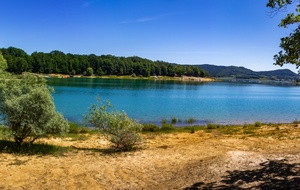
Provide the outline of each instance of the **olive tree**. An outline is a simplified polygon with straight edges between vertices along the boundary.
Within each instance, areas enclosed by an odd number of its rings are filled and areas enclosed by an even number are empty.
[[[279,25],[281,27],[287,28],[288,27],[292,27],[292,31],[288,36],[281,38],[281,41],[280,46],[282,50],[278,52],[278,54],[274,56],[275,63],[273,64],[282,66],[285,64],[294,64],[298,69],[300,65],[300,43],[299,45],[300,37],[300,0],[269,0],[266,7],[270,7],[272,11],[271,12],[272,14],[276,14],[281,11],[286,11],[288,6],[294,8],[294,11],[287,13],[287,15],[281,21]]]
[[[68,124],[62,115],[56,112],[51,94],[51,90],[47,87],[45,79],[35,76],[29,74],[17,76],[7,74],[8,77],[4,77],[0,78],[0,112],[3,116],[4,123],[8,128],[12,136],[17,144],[21,146],[25,139],[32,143],[40,137],[53,133],[61,133],[68,130]]]
[[[91,126],[96,128],[103,132],[104,136],[111,142],[115,145],[117,149],[124,150],[128,150],[132,149],[136,145],[142,142],[142,138],[139,133],[142,129],[142,125],[136,121],[128,117],[126,113],[115,110],[111,103],[108,101],[102,101],[99,99],[97,99],[96,103],[91,106],[89,110],[89,113],[84,116],[86,120]]]

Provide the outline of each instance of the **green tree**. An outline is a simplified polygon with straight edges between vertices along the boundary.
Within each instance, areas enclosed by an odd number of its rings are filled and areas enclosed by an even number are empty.
[[[294,28],[290,34],[286,37],[281,38],[281,41],[280,46],[282,49],[278,54],[274,56],[275,63],[273,64],[282,66],[285,64],[295,64],[298,69],[300,65],[300,27],[299,22],[300,24],[300,1],[298,0],[269,0],[266,7],[270,7],[272,10],[272,14],[275,14],[281,11],[286,9],[288,6],[293,6],[295,7],[295,11],[291,13],[288,13],[281,21],[279,25],[281,27],[282,27],[286,28],[290,26],[294,27]]]
[[[13,47],[10,47],[6,49],[1,49],[3,56],[6,59],[7,63],[8,66],[7,71],[18,74],[20,74],[23,72],[30,71],[31,69],[31,59],[29,55],[24,51],[21,49]]]
[[[0,78],[0,112],[4,117],[4,122],[7,126],[16,143],[21,146],[25,139],[32,143],[38,138],[48,134],[65,132],[68,128],[68,124],[61,114],[56,112],[52,97],[46,83],[45,79],[30,75],[26,75],[16,76],[7,74],[7,76]]]
[[[2,55],[1,50],[0,52],[0,72],[4,72],[7,68],[7,63],[3,56]]]
[[[129,150],[142,141],[142,139],[139,133],[142,129],[142,125],[127,116],[125,112],[120,112],[114,109],[112,105],[109,101],[101,101],[99,98],[96,103],[91,106],[88,114],[84,116],[86,121],[90,123],[94,127],[98,129],[104,133],[105,137],[115,145],[117,149],[124,150]]]
[[[94,68],[88,67],[86,71],[86,76],[92,76],[94,72],[93,69]]]
[[[119,57],[111,55],[104,55],[98,56],[94,54],[87,55],[65,54],[61,51],[55,50],[49,53],[37,52],[33,52],[30,56],[24,51],[20,49],[12,47],[0,49],[7,63],[7,71],[18,74],[25,72],[44,73],[49,74],[53,73],[70,74],[81,74],[85,75],[90,73],[86,71],[89,67],[93,69],[93,74],[95,73],[99,75],[130,75],[134,74],[149,77],[150,75],[177,76],[184,74],[185,70],[182,65],[167,63],[169,62],[157,61],[153,62],[153,61],[143,58],[135,56],[131,57]],[[202,70],[201,73],[205,73]]]
[[[98,76],[102,76],[105,75],[105,74],[100,66],[97,70],[97,72],[96,72]]]
[[[180,66],[182,65],[178,66],[175,68],[175,72],[176,76],[182,77],[180,76],[184,75],[185,70],[184,66]]]

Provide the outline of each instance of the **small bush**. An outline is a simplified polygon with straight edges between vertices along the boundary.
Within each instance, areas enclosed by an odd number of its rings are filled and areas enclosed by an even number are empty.
[[[172,124],[176,124],[177,123],[177,119],[175,118],[171,118],[171,122]]]
[[[71,123],[73,122],[69,123],[69,133],[74,134],[84,133],[88,133],[90,131],[88,127],[82,126],[76,123]]]
[[[162,120],[162,125],[167,124],[167,121],[164,117]]]
[[[85,127],[81,127],[80,129],[80,133],[84,134],[89,132],[90,131],[89,128]]]
[[[216,124],[209,123],[207,126],[207,129],[216,129],[220,127],[220,125]]]
[[[190,118],[186,120],[186,123],[190,124],[194,124],[192,123],[196,122],[196,119],[192,118]]]
[[[294,127],[298,127],[298,124],[300,124],[300,120],[299,120],[296,118],[293,122],[293,124],[296,126]]]
[[[155,132],[159,131],[160,128],[156,125],[154,124],[143,124],[143,128],[142,131],[147,132]]]
[[[76,123],[69,123],[69,133],[77,134],[80,133],[80,126]]]
[[[300,124],[300,121],[296,118],[293,122],[293,124]]]
[[[143,126],[136,121],[128,117],[125,112],[120,112],[114,109],[109,101],[101,101],[99,98],[96,103],[91,106],[88,115],[85,116],[86,121],[90,123],[94,127],[99,129],[105,136],[105,137],[115,145],[116,149],[121,150],[127,151],[128,150],[133,150],[134,146],[142,142],[142,138],[139,134],[142,130]]]
[[[256,127],[261,127],[262,125],[262,123],[257,121],[254,123],[255,128]]]
[[[190,133],[195,133],[195,129],[196,128],[192,127]]]
[[[169,124],[165,123],[164,125],[163,123],[160,129],[162,131],[170,131],[174,130],[174,128],[172,124]]]

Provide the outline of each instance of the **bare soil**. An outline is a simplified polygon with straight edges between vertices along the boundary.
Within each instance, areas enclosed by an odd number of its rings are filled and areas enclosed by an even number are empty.
[[[242,133],[228,135],[217,130],[207,131],[198,131],[194,133],[144,134],[145,144],[135,151],[118,153],[109,151],[110,144],[98,135],[88,135],[80,140],[75,140],[71,138],[57,138],[41,139],[40,142],[69,147],[71,145],[74,149],[60,156],[50,155],[43,156],[35,155],[0,154],[0,189],[110,189],[184,189],[188,190],[193,189],[300,189],[300,127],[293,125],[282,125],[276,128],[263,125],[256,133],[251,135]]]

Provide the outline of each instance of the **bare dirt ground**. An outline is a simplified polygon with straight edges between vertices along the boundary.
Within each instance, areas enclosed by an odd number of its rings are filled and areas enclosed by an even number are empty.
[[[48,155],[44,156],[32,155],[0,154],[0,189],[111,189],[183,189],[187,190],[194,189],[300,189],[300,128],[293,125],[286,126],[282,125],[278,129],[262,126],[257,135],[238,134],[228,135],[215,131],[208,132],[200,131],[194,133],[148,134],[144,136],[146,143],[138,151],[119,153],[110,153],[106,151],[110,146],[108,142],[102,139],[97,135],[90,135],[84,140],[62,139],[58,138],[42,139],[42,142],[63,146],[71,146],[75,148],[61,156]]]

